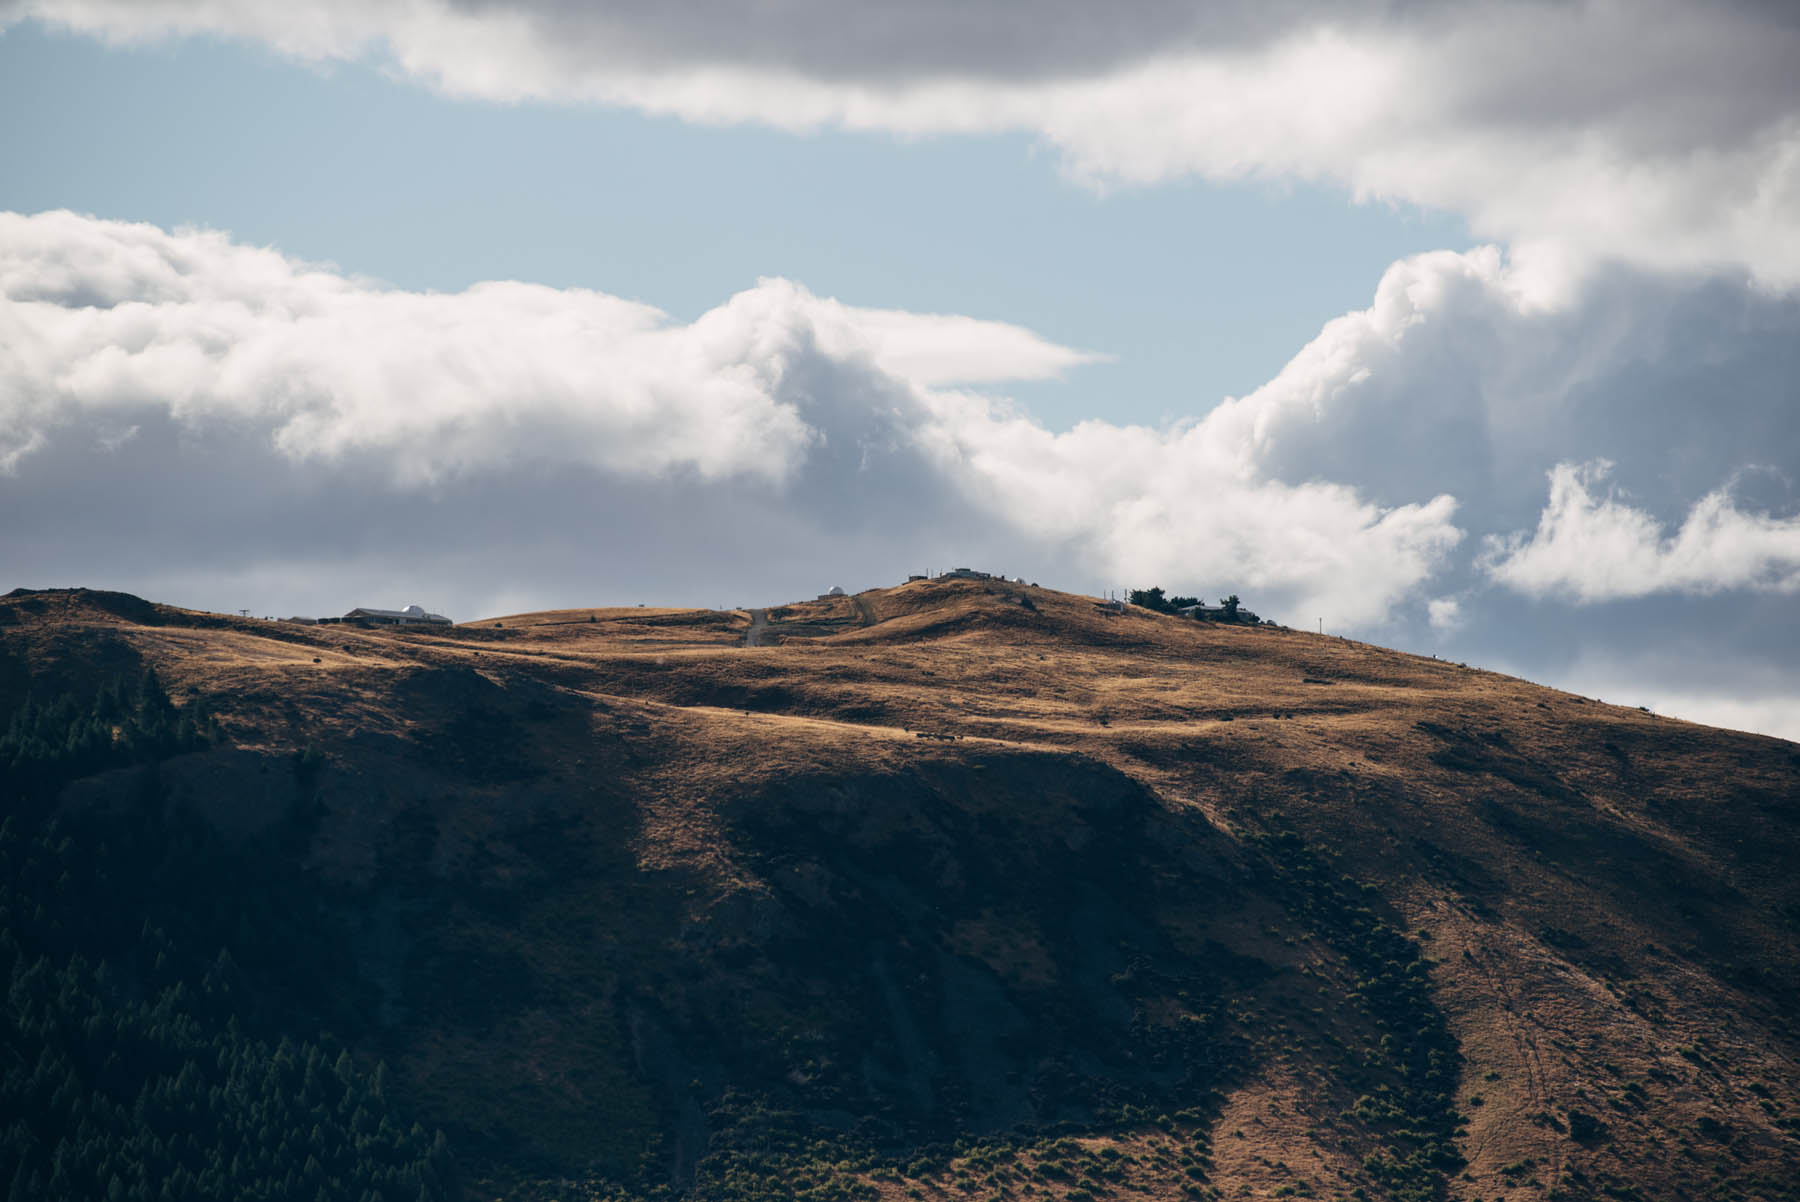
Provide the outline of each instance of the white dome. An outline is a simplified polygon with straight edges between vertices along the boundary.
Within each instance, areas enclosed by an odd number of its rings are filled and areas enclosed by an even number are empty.
[[[840,586],[833,586],[826,595],[831,596],[846,596],[845,590]]]

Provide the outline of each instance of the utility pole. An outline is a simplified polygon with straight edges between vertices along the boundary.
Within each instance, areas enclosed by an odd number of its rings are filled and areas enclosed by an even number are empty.
[[[1322,617],[1318,619],[1319,625],[1319,632],[1322,636]]]

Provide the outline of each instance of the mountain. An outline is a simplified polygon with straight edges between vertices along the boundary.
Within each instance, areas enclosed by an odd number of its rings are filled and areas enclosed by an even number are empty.
[[[1800,746],[1711,729],[1469,668],[1311,632],[1187,620],[996,579],[928,581],[764,610],[599,609],[523,614],[441,628],[303,625],[184,611],[113,592],[19,590],[0,600],[0,755],[8,814],[0,839],[9,999],[0,1176],[18,1197],[1035,1199],[1039,1198],[1764,1199],[1800,1197]]]

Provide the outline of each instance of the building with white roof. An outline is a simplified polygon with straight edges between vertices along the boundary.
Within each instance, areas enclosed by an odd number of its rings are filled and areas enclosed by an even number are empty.
[[[369,607],[358,607],[345,614],[342,621],[370,625],[425,625],[448,626],[454,623],[444,615],[429,612],[415,604],[400,610],[391,610]]]

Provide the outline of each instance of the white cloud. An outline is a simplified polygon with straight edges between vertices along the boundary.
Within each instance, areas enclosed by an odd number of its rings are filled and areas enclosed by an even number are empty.
[[[921,383],[1043,377],[1092,359],[1003,322],[851,309],[778,280],[765,281],[689,325],[677,325],[653,308],[591,291],[495,281],[449,295],[392,290],[203,231],[168,234],[153,227],[51,214],[0,217],[0,470],[11,470],[75,415],[124,421],[140,406],[160,407],[186,421],[236,419],[267,425],[274,445],[292,458],[337,461],[359,453],[375,454],[406,484],[433,482],[461,472],[532,462],[571,463],[626,474],[691,470],[704,479],[743,474],[779,483],[793,472],[821,432],[802,414],[810,402],[787,379],[793,362],[815,352]]]
[[[1595,495],[1614,466],[1603,460],[1584,464],[1562,463],[1551,469],[1549,499],[1533,534],[1490,539],[1483,562],[1490,577],[1520,592],[1542,597],[1563,597],[1586,603],[1641,597],[1666,592],[1709,594],[1744,588],[1790,592],[1800,590],[1800,517],[1784,519],[1741,511],[1723,488],[1706,494],[1693,507],[1672,537],[1650,514],[1611,495]]]
[[[831,301],[822,301],[821,314],[831,314],[821,346],[827,353],[840,353],[847,348],[831,340],[831,333],[842,332],[868,351],[883,370],[922,386],[988,383],[1056,378],[1074,367],[1111,360],[1111,356],[1056,345],[1019,326],[958,315],[918,314],[895,310],[849,309]]]
[[[1800,141],[1800,25],[1778,5],[1622,0],[1397,7],[1391,4],[1194,6],[1157,1],[1043,12],[993,0],[960,4],[802,3],[767,6],[578,5],[561,0],[346,0],[298,5],[261,0],[15,0],[10,13],[120,41],[205,33],[251,38],[303,59],[374,59],[446,93],[501,101],[542,100],[619,106],[709,123],[759,122],[796,130],[828,125],[909,135],[1022,130],[1058,147],[1073,173],[1103,183],[1151,183],[1181,176],[1322,181],[1358,194],[1458,212],[1532,268],[1532,290],[1550,296],[1594,262],[1615,259],[1660,269],[1742,271],[1778,290],[1800,286]]]
[[[54,214],[0,216],[0,469],[10,470],[73,418],[125,422],[146,406],[192,422],[235,420],[266,426],[273,443],[292,458],[334,460],[365,451],[379,454],[402,482],[429,482],[484,464],[554,458],[627,473],[687,468],[706,478],[743,473],[777,480],[793,467],[813,434],[778,392],[784,359],[797,335],[747,295],[735,310],[689,327],[671,328],[656,310],[600,294],[511,283],[482,284],[456,295],[396,292],[201,231],[170,235],[151,227]]]
[[[0,464],[21,473],[59,441],[85,440],[129,457],[158,413],[191,431],[235,430],[320,479],[367,481],[391,493],[573,469],[611,480],[753,486],[774,505],[824,506],[833,516],[922,530],[934,519],[900,512],[926,495],[953,499],[984,526],[1101,581],[1242,592],[1269,614],[1368,628],[1388,621],[1436,577],[1440,603],[1423,611],[1438,637],[1479,628],[1483,586],[1581,602],[1726,588],[1792,589],[1800,579],[1800,521],[1757,515],[1715,491],[1667,538],[1646,512],[1591,491],[1598,477],[1570,465],[1610,457],[1684,506],[1678,476],[1715,488],[1760,455],[1782,464],[1800,452],[1786,369],[1800,304],[1732,292],[1698,294],[1636,276],[1600,277],[1553,308],[1537,303],[1498,249],[1425,254],[1393,265],[1368,308],[1333,320],[1264,387],[1162,430],[1091,422],[1055,434],[996,398],[957,387],[1045,377],[1098,359],[1003,322],[855,307],[768,279],[689,323],[598,292],[490,282],[451,295],[399,291],[205,231],[179,232],[53,213],[0,220]],[[1467,528],[1491,536],[1474,574],[1457,554]],[[1532,480],[1555,464],[1549,508]],[[1694,364],[1723,363],[1724,376],[1685,377]],[[1537,533],[1494,539],[1536,518]]]
[[[183,232],[53,213],[30,217],[0,213],[0,463],[30,488],[32,461],[69,439],[131,453],[116,431],[160,418],[196,434],[232,430],[291,468],[342,485],[438,494],[572,469],[621,483],[691,480],[704,507],[707,489],[752,484],[777,506],[829,505],[821,520],[846,519],[875,503],[916,507],[927,492],[950,496],[1039,556],[1055,556],[1108,578],[1159,576],[1247,590],[1350,624],[1373,622],[1431,572],[1461,537],[1449,495],[1383,507],[1332,481],[1278,482],[1262,471],[1240,407],[1163,430],[1090,422],[1056,435],[994,399],[944,387],[945,383],[1042,377],[1093,359],[1001,322],[856,308],[768,279],[684,326],[647,307],[586,290],[491,282],[449,295],[393,290],[207,232]],[[740,505],[741,495],[717,493],[718,505]]]
[[[1290,486],[1262,473],[1254,447],[1241,438],[1227,413],[1161,430],[1087,421],[1059,435],[979,398],[951,394],[932,398],[936,419],[923,433],[942,469],[991,510],[1039,542],[1072,545],[1108,579],[1124,582],[1181,581],[1180,588],[1237,588],[1339,624],[1362,625],[1381,621],[1389,607],[1430,575],[1463,536],[1453,523],[1455,500],[1445,494],[1388,509],[1368,502],[1351,487],[1319,480]]]
[[[1431,599],[1427,605],[1428,620],[1431,627],[1441,632],[1452,632],[1460,628],[1464,621],[1459,600],[1454,598],[1443,597]]]

